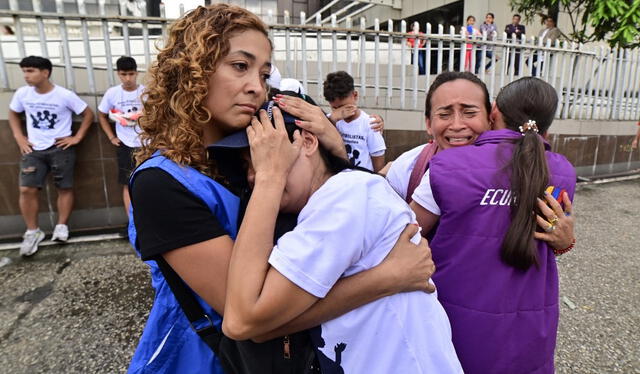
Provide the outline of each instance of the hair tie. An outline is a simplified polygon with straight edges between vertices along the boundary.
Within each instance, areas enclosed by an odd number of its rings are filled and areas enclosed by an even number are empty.
[[[535,120],[528,120],[523,126],[519,126],[519,130],[522,134],[524,136],[527,131],[532,131],[536,133],[538,133],[539,132],[538,127]]]

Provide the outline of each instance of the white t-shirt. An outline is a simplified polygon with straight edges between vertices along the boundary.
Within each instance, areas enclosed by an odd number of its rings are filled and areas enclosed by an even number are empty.
[[[371,129],[370,116],[360,109],[360,116],[352,121],[348,122],[341,120],[335,124],[342,137],[346,148],[348,157],[354,166],[363,167],[373,171],[373,166],[371,156],[382,156],[386,148],[383,136],[378,132]]]
[[[88,105],[73,92],[55,84],[53,89],[45,94],[39,94],[33,86],[24,86],[18,89],[13,96],[10,105],[11,110],[18,113],[25,112],[27,123],[27,138],[33,145],[33,150],[44,150],[54,145],[56,139],[72,135],[72,113],[81,114]]]
[[[433,195],[432,189],[430,183],[430,172],[431,171],[427,170],[420,183],[416,188],[413,193],[412,198],[415,202],[432,213],[439,216],[441,215],[441,211]]]
[[[98,106],[98,110],[107,115],[111,109],[116,109],[123,113],[142,112],[142,106],[141,95],[144,90],[144,86],[140,84],[135,91],[127,91],[122,88],[122,85],[114,86],[108,89]],[[141,145],[139,137],[141,130],[138,125],[134,126],[126,126],[116,123],[115,125],[116,135],[125,145],[132,148],[139,147]]]
[[[404,199],[406,199],[406,195],[409,184],[410,177],[418,157],[420,153],[426,145],[426,144],[414,148],[400,155],[392,164],[387,173],[386,178],[389,183],[396,192]]]
[[[330,178],[311,197],[300,213],[297,226],[279,239],[269,259],[269,263],[289,280],[316,297],[323,298],[340,278],[355,274],[378,265],[388,255],[405,226],[416,221],[414,213],[380,176],[359,171],[344,171]],[[450,326],[446,313],[438,301],[436,293],[410,292],[386,297],[368,304],[321,325],[321,339],[312,332],[312,338],[318,347],[321,363],[341,366],[344,373],[462,373],[452,342]],[[419,241],[419,234],[415,234],[414,242]]]

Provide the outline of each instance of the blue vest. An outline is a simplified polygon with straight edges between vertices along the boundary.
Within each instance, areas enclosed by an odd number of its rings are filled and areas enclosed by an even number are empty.
[[[223,374],[220,364],[212,351],[193,330],[155,261],[145,261],[151,270],[152,284],[155,290],[155,299],[144,330],[128,370],[128,374],[139,373],[208,373]],[[131,176],[131,186],[137,173],[148,168],[159,168],[170,174],[188,190],[205,203],[232,239],[236,238],[239,203],[239,198],[210,178],[190,167],[179,165],[157,153],[138,167]],[[194,293],[195,297],[217,327],[221,328],[222,317],[213,310],[207,303]],[[129,219],[129,239],[136,251],[141,254],[136,242],[136,229],[133,222],[132,207]]]

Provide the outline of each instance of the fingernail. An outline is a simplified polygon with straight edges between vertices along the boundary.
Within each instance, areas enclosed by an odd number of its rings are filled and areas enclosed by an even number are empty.
[[[296,119],[294,122],[297,126],[298,125],[302,122],[301,121]]]
[[[544,195],[547,195],[548,197],[549,193],[549,192],[545,190],[544,193]]]

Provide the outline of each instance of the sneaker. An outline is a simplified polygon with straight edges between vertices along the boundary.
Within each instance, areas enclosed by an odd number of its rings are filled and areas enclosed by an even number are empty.
[[[52,241],[65,242],[68,240],[69,234],[68,226],[64,224],[57,224],[54,229],[51,239]]]
[[[38,251],[38,245],[43,239],[44,241],[45,236],[44,232],[39,229],[31,231],[27,230],[23,237],[23,241],[20,247],[20,256],[30,256],[34,254]]]

